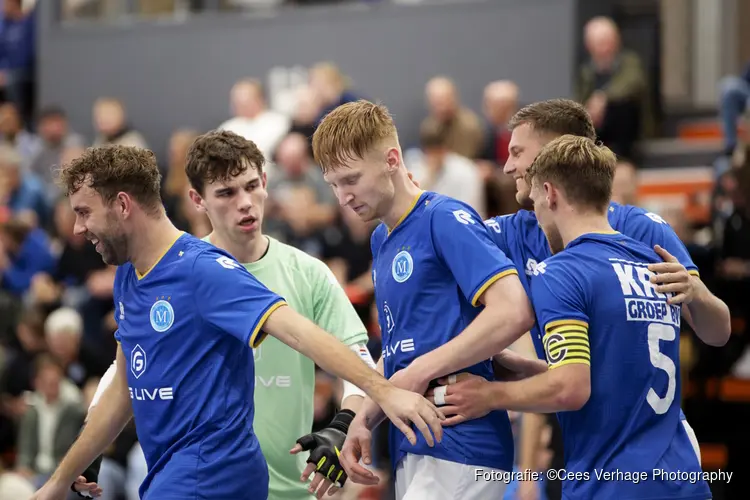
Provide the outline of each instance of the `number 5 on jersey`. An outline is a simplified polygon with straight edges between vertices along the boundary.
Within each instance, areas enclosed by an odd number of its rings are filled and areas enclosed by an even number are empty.
[[[648,327],[648,345],[651,364],[656,368],[665,372],[668,377],[668,385],[666,393],[664,397],[660,397],[653,388],[650,388],[647,395],[647,401],[657,415],[665,414],[669,409],[674,401],[676,388],[676,366],[673,360],[663,353],[660,348],[660,341],[671,342],[676,340],[676,332],[674,327],[668,325],[657,323],[651,323]]]

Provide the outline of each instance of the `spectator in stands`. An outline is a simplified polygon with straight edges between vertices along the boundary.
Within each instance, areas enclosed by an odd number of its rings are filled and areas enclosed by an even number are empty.
[[[68,401],[61,397],[61,385],[64,375],[61,366],[50,355],[42,354],[35,359],[34,380],[34,392],[31,397],[30,406],[21,421],[19,430],[17,471],[32,481],[36,487],[40,487],[50,476],[76,438],[84,421],[85,411],[81,404]]]
[[[126,110],[124,105],[120,100],[108,97],[104,97],[96,100],[93,107],[93,118],[96,135],[93,145],[100,146],[109,144],[138,147],[141,148],[148,148],[147,142],[141,133],[136,130],[128,123]]]
[[[57,261],[52,253],[51,244],[47,234],[41,229],[33,227],[22,219],[14,218],[0,225],[0,288],[9,292],[19,298],[23,297],[30,288],[33,276],[40,272],[52,272]]]
[[[17,347],[10,350],[3,368],[2,379],[2,390],[7,404],[15,406],[20,402],[16,400],[23,398],[25,392],[32,391],[33,369],[34,359],[40,354],[46,351],[46,344],[44,334],[44,316],[36,309],[28,308],[23,311],[15,329]]]
[[[473,161],[450,150],[448,146],[447,131],[445,127],[435,121],[428,121],[421,127],[420,134],[421,154],[409,160],[407,164],[415,179],[419,182],[422,189],[436,192],[462,201],[470,205],[482,216],[486,215],[484,184],[478,167]]]
[[[278,172],[268,182],[270,218],[266,220],[267,230],[277,234],[280,239],[319,258],[321,252],[318,236],[319,232],[334,221],[336,214],[336,199],[330,187],[325,183],[320,168],[316,166],[310,154],[307,139],[299,134],[290,134],[280,144],[277,151],[277,160]]]
[[[310,145],[310,155],[312,150],[311,147],[312,136],[315,130],[322,108],[322,104],[319,95],[308,84],[298,89],[296,95],[296,102],[292,119],[292,125],[289,133],[297,133],[307,138]]]
[[[619,161],[616,168],[612,191],[612,201],[625,205],[638,205],[637,200],[637,192],[638,186],[637,171],[634,165],[627,161]]]
[[[0,145],[0,206],[7,206],[11,214],[17,216],[24,212],[34,212],[37,225],[45,226],[49,218],[49,207],[42,183],[36,176],[23,170],[23,159],[17,151],[6,145]]]
[[[2,144],[5,144],[13,148],[21,155],[23,168],[26,169],[39,148],[39,138],[24,128],[24,123],[16,105],[12,103],[6,103],[0,106],[0,139]]]
[[[237,82],[231,90],[230,98],[233,117],[222,124],[217,128],[233,132],[255,143],[267,159],[271,157],[280,142],[288,132],[291,124],[287,117],[268,108],[263,86],[259,79],[247,78]],[[272,177],[274,172],[269,172],[268,176]]]
[[[321,259],[324,260],[346,292],[364,324],[369,325],[372,321],[371,303],[374,291],[371,273],[371,263],[370,236],[378,222],[367,223],[362,221],[356,213],[348,207],[339,207],[335,223],[325,228],[321,235],[323,245]]]
[[[319,113],[316,120],[316,125],[328,113],[337,107],[346,103],[355,101],[361,98],[358,94],[351,89],[351,83],[348,77],[342,72],[338,66],[330,62],[320,62],[311,67],[309,71],[309,83],[311,88],[316,95],[320,106]]]
[[[584,40],[590,59],[581,67],[577,81],[577,95],[580,102],[584,103],[594,122],[599,138],[618,155],[631,159],[635,144],[642,134],[649,134],[652,128],[646,75],[639,56],[633,52],[622,48],[619,31],[614,21],[605,17],[595,17],[586,24],[584,32]]]
[[[191,222],[194,216],[193,212],[197,212],[191,204],[188,194],[189,185],[185,170],[185,164],[188,150],[198,135],[198,131],[182,129],[174,132],[170,138],[168,156],[168,163],[163,183],[162,199],[168,216],[180,230],[192,233]]]
[[[446,143],[449,150],[460,155],[474,160],[479,157],[483,149],[485,137],[485,130],[477,114],[467,108],[462,106],[458,90],[453,81],[445,77],[435,77],[428,82],[425,89],[428,111],[428,115],[422,122],[422,128],[433,128],[438,126],[444,129]]]
[[[479,159],[493,163],[498,166],[503,166],[508,158],[508,150],[511,134],[507,127],[508,122],[517,110],[519,101],[519,88],[515,83],[509,80],[501,80],[490,83],[484,89],[483,108],[488,127],[484,150]]]
[[[740,117],[750,109],[750,64],[749,62],[741,76],[728,76],[721,80],[720,87],[720,107],[719,111],[724,134],[725,152],[725,156],[731,156],[738,144],[738,139],[737,128]]]
[[[110,357],[100,355],[86,342],[82,342],[83,321],[80,315],[74,308],[60,308],[50,314],[45,323],[45,336],[49,352],[62,367],[65,375],[80,389],[84,386],[89,377],[101,377],[112,362]],[[82,394],[78,393],[78,402],[82,400]]]
[[[57,199],[60,193],[55,183],[54,170],[61,165],[65,150],[71,148],[83,148],[84,140],[82,136],[70,130],[66,114],[62,108],[52,106],[42,110],[39,114],[38,124],[37,128],[39,139],[37,146],[30,160],[29,170],[43,182],[50,206]]]
[[[28,126],[32,124],[35,102],[36,19],[35,9],[25,13],[21,0],[3,0],[3,10],[2,29],[0,29],[0,82],[4,87],[6,96],[19,110],[23,121]]]
[[[75,217],[68,200],[62,197],[56,204],[55,215],[56,234],[58,238],[57,245],[61,247],[56,266],[50,273],[40,272],[33,277],[30,291],[34,301],[46,311],[51,311],[61,306],[76,308],[83,315],[85,336],[90,345],[107,347],[102,340],[102,320],[112,309],[112,288],[114,280],[114,269],[104,264],[93,245],[87,242],[84,236],[74,234],[73,229]]]

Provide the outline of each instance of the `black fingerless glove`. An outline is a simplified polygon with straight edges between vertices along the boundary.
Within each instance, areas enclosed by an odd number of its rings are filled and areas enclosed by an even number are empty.
[[[346,438],[349,427],[355,415],[351,410],[341,410],[333,419],[329,425],[320,431],[303,436],[296,442],[306,451],[311,452],[307,462],[315,465],[316,471],[331,481],[335,485],[342,488],[348,478],[339,461],[338,457]]]

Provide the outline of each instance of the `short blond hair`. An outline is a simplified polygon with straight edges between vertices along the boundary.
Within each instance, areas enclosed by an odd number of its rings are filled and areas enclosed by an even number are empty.
[[[541,183],[549,182],[563,189],[570,204],[596,209],[599,212],[605,212],[611,198],[613,181],[617,163],[617,157],[608,147],[597,144],[589,138],[571,135],[564,135],[548,143],[542,150],[527,171],[527,182],[531,185],[534,181]]]
[[[385,106],[364,100],[344,104],[336,108],[324,117],[313,135],[312,143],[314,158],[324,173],[344,167],[348,161],[362,159],[377,145],[385,139],[397,139],[396,127],[389,111]]]

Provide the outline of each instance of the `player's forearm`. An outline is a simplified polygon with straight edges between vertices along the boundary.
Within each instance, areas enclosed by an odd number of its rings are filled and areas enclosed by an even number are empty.
[[[526,413],[522,415],[521,428],[521,433],[519,447],[519,469],[522,471],[529,470],[533,471],[537,469],[537,460],[541,439],[541,434],[544,424],[544,415],[533,413]]]
[[[386,417],[380,406],[376,404],[373,400],[366,396],[362,402],[359,412],[357,412],[355,419],[360,421],[370,430],[372,430],[378,426]],[[382,375],[384,374],[384,362],[381,356],[376,366],[376,371]]]
[[[376,402],[381,402],[388,394],[392,387],[384,377],[371,368],[351,350],[332,335],[327,333],[311,322],[288,307],[281,307],[271,314],[263,327],[265,331],[312,360],[321,368],[332,375],[348,381],[361,389]]]
[[[697,290],[696,296],[688,306],[689,316],[689,322],[699,338],[706,344],[714,346],[722,346],[726,344],[731,334],[731,318],[728,306],[721,300],[709,291],[700,278],[693,276]]]
[[[425,379],[434,380],[455,373],[491,358],[493,354],[501,352],[519,338],[533,326],[534,321],[533,314],[527,300],[524,295],[525,304],[515,308],[510,304],[506,306],[497,305],[485,308],[464,331],[450,341],[434,350],[419,357],[413,362],[418,364],[418,371],[425,374]]]
[[[342,401],[341,408],[342,410],[346,409],[351,411],[357,414],[360,410],[363,404],[364,397],[357,395],[352,395],[347,397]]]
[[[87,422],[78,438],[64,458],[53,475],[51,481],[58,481],[63,484],[70,484],[93,462],[103,453],[106,448],[120,433],[132,416],[132,409],[129,394],[125,386],[124,391],[120,384],[111,384],[103,393],[99,402],[91,411]]]
[[[547,363],[537,358],[534,359],[528,358],[509,349],[505,349],[493,357],[494,361],[517,376],[516,378],[526,378],[546,372],[548,368]]]
[[[582,377],[572,376],[572,372],[564,367],[560,367],[530,378],[515,382],[495,382],[490,384],[490,391],[489,398],[492,408],[531,413],[549,413],[561,411],[574,411],[580,409],[588,400],[590,393],[590,379],[586,382]],[[577,365],[567,365],[572,367]]]

